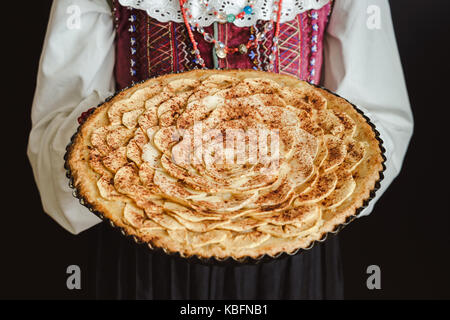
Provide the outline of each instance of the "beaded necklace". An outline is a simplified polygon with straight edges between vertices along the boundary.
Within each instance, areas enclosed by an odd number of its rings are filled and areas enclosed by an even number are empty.
[[[273,45],[271,49],[272,53],[265,59],[266,65],[264,69],[267,71],[273,71],[274,67],[274,62],[276,57],[275,53],[277,50],[280,26],[281,10],[282,0],[275,1],[273,7],[273,12],[269,21],[265,23],[261,31],[260,31],[255,27],[256,32],[251,34],[247,43],[243,43],[236,47],[228,47],[222,42],[217,40],[204,30],[193,17],[187,5],[187,0],[179,0],[184,23],[186,25],[189,37],[192,43],[195,58],[194,62],[204,68],[206,68],[204,61],[201,57],[192,31],[196,30],[202,35],[206,42],[215,44],[216,56],[222,59],[226,57],[227,54],[233,54],[237,52],[243,54],[247,54],[248,50],[254,47],[257,49],[259,46],[259,41],[266,39],[266,33],[272,30],[274,21],[276,21],[275,33],[272,41]],[[252,14],[253,8],[254,0],[251,0],[247,6],[238,14],[236,16],[229,14],[226,17],[226,21],[224,15],[218,12],[217,10],[209,8],[219,20],[219,22],[233,22],[237,18],[241,18],[246,14]],[[208,7],[208,2],[205,0],[201,0],[202,4]],[[250,50],[250,58],[255,61],[252,57],[255,53]],[[262,69],[259,62],[257,69]]]

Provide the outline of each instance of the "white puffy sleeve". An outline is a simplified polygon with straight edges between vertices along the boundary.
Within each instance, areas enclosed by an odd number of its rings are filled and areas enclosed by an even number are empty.
[[[376,201],[387,188],[400,171],[407,147],[413,131],[413,120],[394,33],[388,0],[336,0],[325,38],[324,82],[324,86],[353,102],[362,109],[375,124],[383,139],[387,157],[385,177],[375,199],[371,202],[370,206],[361,212],[360,216],[367,215],[371,212]]]
[[[39,67],[36,90],[32,108],[32,128],[29,138],[28,155],[40,194],[44,210],[58,223],[67,230],[76,234],[98,223],[99,219],[78,203],[68,186],[68,180],[65,175],[64,160],[65,149],[78,125],[77,119],[81,113],[98,104],[114,91],[113,69],[114,65],[114,31],[111,11],[106,0],[58,0],[53,3]]]

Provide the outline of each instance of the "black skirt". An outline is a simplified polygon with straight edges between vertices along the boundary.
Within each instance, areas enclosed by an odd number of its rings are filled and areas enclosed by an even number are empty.
[[[325,242],[316,244],[311,250],[303,252],[295,256],[269,262],[253,265],[231,266],[210,266],[191,263],[159,253],[153,253],[146,246],[135,244],[105,223],[101,223],[93,230],[93,249],[91,261],[96,274],[91,279],[95,288],[95,294],[98,299],[343,299],[343,277],[338,237],[331,234]]]

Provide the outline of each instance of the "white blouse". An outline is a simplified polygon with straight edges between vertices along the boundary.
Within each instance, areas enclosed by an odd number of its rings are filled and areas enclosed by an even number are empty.
[[[36,90],[32,110],[32,128],[29,139],[28,154],[40,193],[44,210],[63,227],[72,233],[77,234],[100,222],[98,218],[81,205],[73,196],[65,175],[64,160],[65,149],[78,125],[77,119],[81,113],[98,104],[114,92],[114,32],[112,12],[105,0],[58,0],[53,3],[39,67]],[[392,24],[388,0],[336,0],[324,41],[325,51],[323,80],[324,86],[348,99],[365,111],[381,133],[387,157],[385,176],[376,197],[360,216],[366,215],[371,212],[376,201],[399,173],[413,130],[413,120]],[[376,20],[378,12],[380,20],[378,25]]]

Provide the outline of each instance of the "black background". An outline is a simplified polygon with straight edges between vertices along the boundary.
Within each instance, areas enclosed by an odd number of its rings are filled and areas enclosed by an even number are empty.
[[[378,203],[371,216],[357,220],[340,233],[345,275],[345,297],[351,299],[450,299],[450,228],[448,156],[449,98],[449,52],[447,43],[450,33],[450,2],[443,0],[391,0],[391,11],[415,120],[415,132],[401,173]],[[60,298],[69,299],[92,298],[92,291],[87,280],[92,270],[89,265],[88,249],[93,232],[87,231],[75,237],[60,227],[44,213],[26,154],[26,146],[31,125],[30,114],[40,54],[51,4],[49,0],[41,0],[2,10],[2,75],[3,83],[1,128],[3,149],[0,154],[2,161],[0,180],[3,209],[0,214],[0,298]],[[66,267],[72,264],[80,265],[83,275],[82,291],[69,291],[66,287]],[[373,264],[380,266],[382,275],[381,290],[368,290],[366,286],[366,267]]]

